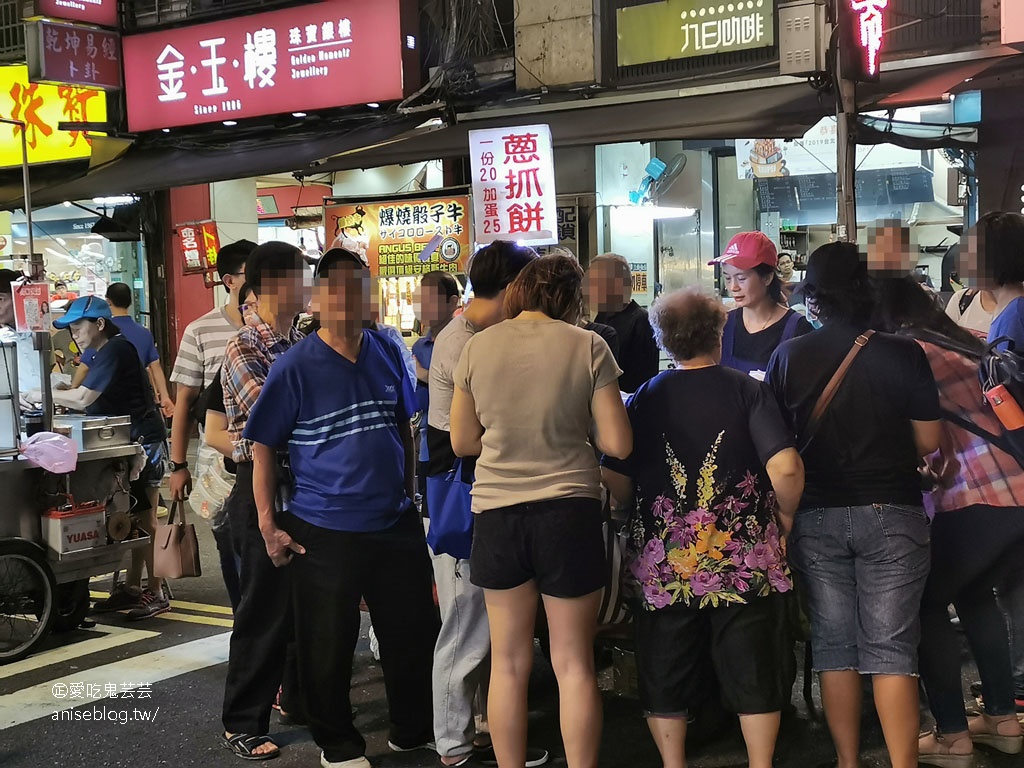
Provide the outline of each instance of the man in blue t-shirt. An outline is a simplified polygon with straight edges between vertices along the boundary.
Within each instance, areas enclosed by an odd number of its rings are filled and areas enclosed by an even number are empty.
[[[365,741],[353,724],[350,700],[352,659],[360,628],[359,598],[365,598],[379,642],[391,720],[389,745],[395,752],[431,747],[432,737],[431,665],[439,621],[432,594],[431,567],[421,524],[412,502],[414,490],[414,454],[410,418],[418,407],[398,344],[370,330],[370,272],[356,254],[333,248],[318,263],[312,310],[319,315],[320,329],[296,345],[272,367],[246,425],[243,437],[253,442],[254,488],[260,528],[273,564],[291,569],[300,685],[306,696],[310,728],[325,767],[367,768]],[[287,447],[295,489],[287,513],[275,514],[276,452]]]
[[[459,284],[451,273],[438,270],[427,273],[422,277],[417,293],[419,308],[419,318],[424,334],[413,344],[412,353],[415,362],[417,410],[421,413],[419,432],[419,450],[417,474],[423,516],[428,517],[425,486],[429,459],[426,422],[429,405],[429,374],[435,338],[451,321],[459,304],[460,296]]]
[[[134,320],[129,313],[132,300],[132,290],[126,283],[117,282],[110,285],[105,293],[115,324],[124,336],[137,350],[139,358],[147,372],[161,409],[165,417],[173,416],[174,402],[170,396],[166,378],[152,334],[149,330]],[[87,375],[96,355],[95,351],[87,349],[82,352],[81,362],[73,377],[72,387],[80,385]]]

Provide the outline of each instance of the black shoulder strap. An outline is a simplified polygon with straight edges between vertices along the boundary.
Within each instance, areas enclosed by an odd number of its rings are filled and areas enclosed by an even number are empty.
[[[898,335],[903,336],[934,345],[956,353],[975,363],[981,363],[983,354],[980,350],[969,347],[938,332],[923,328],[906,328],[898,330]]]
[[[801,315],[794,310],[790,309],[789,312],[789,316],[786,320],[780,343],[788,341],[795,337],[797,327],[802,317]]]
[[[945,409],[940,409],[940,414],[943,419],[981,438],[993,446],[1013,457],[1024,470],[1024,458],[1004,435],[997,435],[988,431],[971,421],[957,414]]]
[[[967,289],[960,297],[959,302],[959,309],[961,317],[965,313],[979,292],[979,289]]]

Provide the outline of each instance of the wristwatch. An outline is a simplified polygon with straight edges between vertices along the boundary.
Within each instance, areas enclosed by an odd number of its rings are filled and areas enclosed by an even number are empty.
[[[179,463],[171,461],[170,464],[170,469],[171,473],[173,473],[181,470],[188,469],[188,461]]]

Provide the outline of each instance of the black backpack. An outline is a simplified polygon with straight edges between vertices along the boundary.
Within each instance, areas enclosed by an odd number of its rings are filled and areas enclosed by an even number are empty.
[[[996,416],[1003,425],[1001,434],[993,434],[962,415],[945,409],[940,410],[942,418],[980,437],[989,443],[1012,456],[1024,470],[1024,426],[1008,426],[998,408],[994,407],[994,401],[999,400],[1011,409],[1020,409],[1024,404],[1024,357],[1013,350],[1013,340],[1008,338],[996,339],[981,353],[938,333],[922,329],[913,329],[900,333],[951,351],[979,364],[979,395],[987,406],[993,409]],[[999,349],[1003,344],[1008,344],[1008,349]]]

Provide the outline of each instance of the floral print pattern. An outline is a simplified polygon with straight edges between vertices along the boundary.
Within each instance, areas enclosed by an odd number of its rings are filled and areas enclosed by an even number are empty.
[[[766,477],[746,470],[742,478],[718,478],[717,456],[726,432],[720,432],[699,468],[694,493],[690,493],[688,472],[663,436],[668,474],[672,490],[647,501],[643,488],[637,488],[637,507],[632,520],[628,570],[642,593],[645,609],[654,610],[677,604],[701,608],[747,602],[748,598],[790,591],[792,584],[780,534],[774,516],[776,501],[773,490],[764,488]]]

